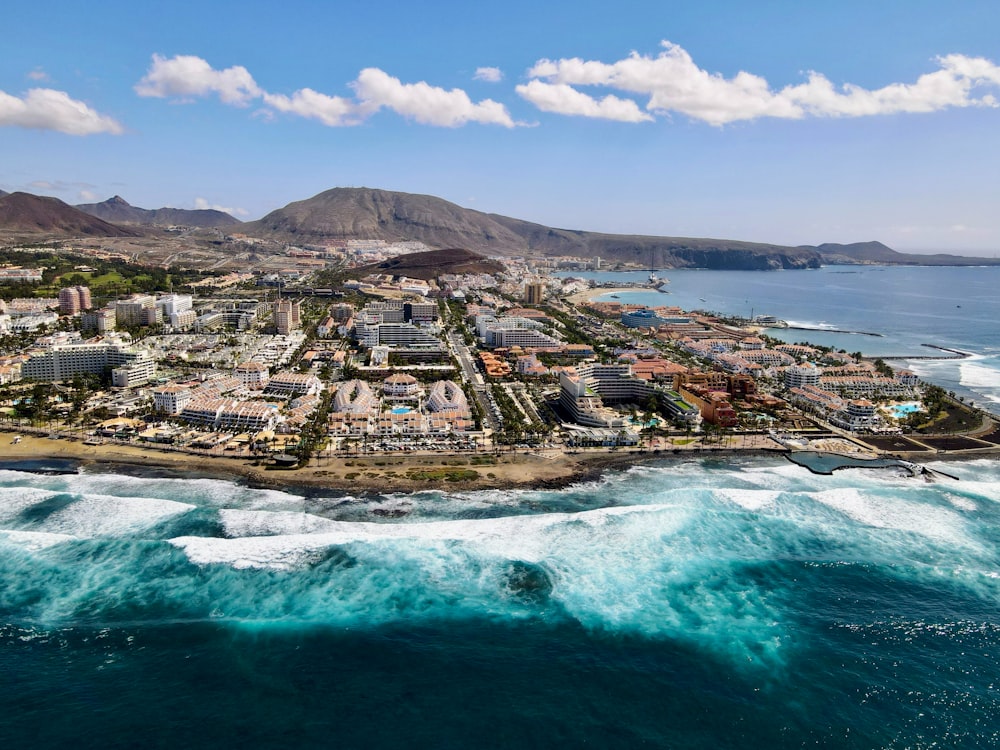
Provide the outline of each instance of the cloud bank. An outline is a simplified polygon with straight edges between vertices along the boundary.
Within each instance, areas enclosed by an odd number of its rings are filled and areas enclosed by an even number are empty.
[[[981,90],[1000,86],[1000,67],[986,59],[954,54],[936,58],[939,69],[921,76],[913,83],[894,83],[872,91],[852,84],[837,86],[819,72],[808,72],[806,82],[774,90],[765,78],[743,71],[730,78],[701,69],[682,47],[664,40],[662,52],[654,58],[633,51],[627,58],[611,63],[574,58],[538,61],[527,73],[532,80],[516,87],[517,94],[546,112],[632,122],[638,122],[678,113],[716,126],[764,117],[799,119],[810,117],[854,117],[885,114],[932,112],[953,107],[997,107],[996,96]],[[646,98],[644,109],[635,100],[608,95],[597,99],[576,87],[601,87]]]
[[[71,98],[66,92],[45,88],[32,88],[22,98],[0,91],[0,126],[10,126],[41,130],[51,130],[71,135],[120,134],[124,132],[122,125],[112,118],[97,112],[84,103]]]
[[[215,204],[203,197],[196,197],[194,200],[194,208],[197,210],[211,210],[220,211],[235,216],[245,216],[249,213],[246,209],[234,207],[227,207],[219,204]]]
[[[216,95],[224,104],[246,106],[257,100],[273,110],[315,120],[332,127],[359,125],[376,112],[385,108],[421,124],[445,127],[456,127],[472,122],[512,127],[516,125],[504,105],[489,99],[474,103],[462,89],[447,90],[424,82],[405,83],[377,68],[365,68],[349,86],[354,92],[354,97],[328,95],[309,88],[302,88],[289,95],[268,92],[260,88],[246,68],[238,65],[218,71],[202,58],[184,55],[168,58],[154,54],[150,68],[134,88],[139,95],[146,97],[186,99]]]

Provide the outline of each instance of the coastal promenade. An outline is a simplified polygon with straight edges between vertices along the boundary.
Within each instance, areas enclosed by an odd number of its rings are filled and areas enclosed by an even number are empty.
[[[69,460],[97,470],[112,470],[117,466],[152,466],[185,475],[236,478],[258,487],[348,490],[376,493],[446,488],[456,490],[557,488],[600,478],[604,472],[642,464],[695,460],[715,456],[735,459],[782,455],[790,450],[766,434],[733,434],[708,441],[704,438],[657,437],[643,447],[528,450],[498,453],[411,453],[403,455],[344,456],[321,454],[299,469],[282,469],[268,465],[265,459],[242,456],[210,455],[120,443],[90,445],[78,440],[27,434],[4,427],[0,432],[0,462],[43,462],[47,460]],[[927,450],[922,445],[919,460],[1000,457],[1000,446],[978,441],[973,450]],[[814,447],[835,452],[863,452],[867,449],[874,455],[894,455],[897,451],[884,451],[865,443],[863,438],[852,437],[848,446],[835,435],[829,436],[835,445],[819,440]],[[15,444],[14,435],[22,435]]]

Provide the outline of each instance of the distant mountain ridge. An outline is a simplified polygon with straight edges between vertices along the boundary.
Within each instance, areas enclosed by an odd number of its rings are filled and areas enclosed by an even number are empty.
[[[226,212],[212,209],[183,209],[171,208],[145,209],[133,206],[116,194],[108,200],[99,203],[75,205],[75,208],[109,222],[120,224],[135,224],[147,226],[183,226],[209,228],[222,227],[243,223]]]
[[[651,268],[694,268],[750,270],[816,268],[824,264],[853,263],[878,263],[952,265],[993,264],[999,261],[943,255],[925,256],[898,253],[879,242],[790,247],[765,243],[719,239],[621,235],[554,228],[509,217],[463,208],[438,197],[365,188],[334,188],[268,213],[262,219],[240,225],[241,233],[295,242],[309,242],[358,239],[381,239],[387,241],[418,240],[432,247],[447,248],[461,247],[480,253],[501,255],[532,254],[594,258]]]
[[[599,257],[609,264],[660,269],[689,268],[756,270],[815,268],[825,264],[1000,265],[1000,260],[944,254],[927,255],[899,253],[878,241],[798,247],[734,240],[613,234],[554,228],[514,218],[464,208],[434,196],[361,188],[333,188],[307,199],[290,203],[258,220],[244,223],[221,211],[161,208],[150,210],[134,207],[118,195],[101,203],[72,207],[56,199],[22,193],[0,194],[0,230],[43,232],[73,236],[141,237],[141,228],[175,225],[206,228],[231,227],[243,235],[288,243],[318,243],[349,240],[420,241],[435,249],[461,248],[485,255],[572,256],[589,259]]]
[[[135,237],[140,235],[136,232],[113,224],[79,210],[56,198],[39,196],[21,192],[17,192],[0,196],[0,229],[16,231],[45,232],[73,236],[104,237]]]
[[[900,253],[877,241],[844,245],[829,243],[821,244],[815,248],[827,264],[882,264],[940,266],[957,266],[1000,265],[1000,260],[953,255],[944,253],[930,254]]]
[[[616,235],[558,229],[461,207],[437,197],[363,188],[333,188],[304,201],[293,202],[259,220],[241,225],[241,233],[304,242],[340,239],[380,239],[388,241],[417,240],[436,247],[463,247],[475,252],[508,255],[526,253],[594,257],[660,268],[685,267],[765,269],[819,267],[822,258],[813,250],[737,241]]]

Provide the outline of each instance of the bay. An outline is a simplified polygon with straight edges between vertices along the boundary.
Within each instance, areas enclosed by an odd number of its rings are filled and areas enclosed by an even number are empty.
[[[669,305],[748,318],[757,315],[771,315],[792,325],[814,330],[768,329],[767,334],[791,343],[806,341],[871,356],[900,357],[894,362],[1000,416],[1000,293],[1000,267],[825,266],[819,269],[764,272],[684,270],[659,271],[659,276],[668,278],[667,293],[648,290],[618,293],[618,301],[652,306]],[[611,283],[643,283],[650,272],[578,272],[559,274]],[[959,350],[972,355],[959,361],[913,359],[942,353],[923,346],[927,344]],[[828,329],[857,332],[836,334]]]

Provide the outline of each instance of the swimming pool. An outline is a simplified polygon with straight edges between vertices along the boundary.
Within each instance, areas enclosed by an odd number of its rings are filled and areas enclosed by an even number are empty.
[[[904,419],[911,414],[922,410],[920,403],[913,402],[911,403],[898,404],[887,407],[894,418],[899,419]]]

